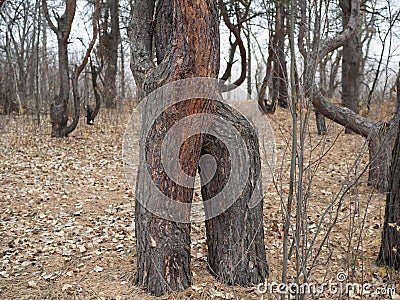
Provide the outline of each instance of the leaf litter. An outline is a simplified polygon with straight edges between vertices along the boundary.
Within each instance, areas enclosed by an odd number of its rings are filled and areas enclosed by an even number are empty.
[[[1,116],[0,169],[0,299],[76,299],[155,299],[133,284],[136,263],[133,191],[126,182],[123,171],[122,154],[122,138],[129,114],[122,114],[116,118],[101,113],[95,125],[90,127],[81,123],[76,131],[64,139],[49,138],[50,127],[44,123],[37,129],[33,121],[23,116]],[[324,137],[317,136],[315,126],[311,124],[311,143],[306,146],[310,154],[309,169],[314,168],[308,197],[307,230],[310,240],[316,239],[315,245],[306,242],[303,248],[320,246],[321,252],[315,260],[309,279],[319,283],[334,279],[338,271],[347,271],[355,282],[368,282],[383,285],[400,281],[399,273],[374,265],[379,250],[384,211],[385,196],[375,191],[366,184],[367,174],[361,177],[360,184],[350,189],[350,193],[344,195],[337,222],[333,227],[326,242],[322,243],[321,239],[333,222],[333,212],[326,213],[327,208],[348,178],[352,179],[368,161],[367,153],[360,153],[364,140],[355,135],[344,135],[342,128],[329,121],[329,134]],[[278,109],[276,114],[270,117],[275,133],[277,148],[277,168],[274,173],[278,184],[278,191],[272,184],[265,192],[264,211],[265,244],[271,272],[268,281],[280,282],[282,266],[282,243],[284,221],[281,200],[285,201],[288,191],[288,175],[290,163],[287,142],[290,131],[290,119],[287,111]],[[184,291],[162,297],[160,299],[261,299],[256,286],[246,288],[226,286],[220,283],[208,272],[205,228],[204,222],[192,224],[192,263],[193,285]],[[289,282],[295,278],[296,270],[295,260],[293,255],[289,263]],[[359,157],[360,165],[356,171],[351,169],[352,162]],[[194,192],[201,202],[200,191]],[[320,158],[319,162],[314,165],[310,162]],[[360,226],[365,215],[365,225]],[[265,300],[272,296],[265,294]],[[293,241],[293,231],[289,237]],[[380,299],[392,299],[388,296]]]

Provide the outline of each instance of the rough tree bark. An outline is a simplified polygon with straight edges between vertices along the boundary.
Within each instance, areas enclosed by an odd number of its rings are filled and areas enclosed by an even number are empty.
[[[103,31],[101,39],[102,43],[102,48],[105,62],[106,66],[105,70],[104,91],[103,90],[105,103],[106,108],[112,109],[116,108],[117,102],[117,88],[116,84],[117,78],[118,54],[118,48],[120,39],[119,18],[119,0],[108,0],[106,4],[107,13],[106,18],[110,17],[110,24],[108,27],[108,19],[103,24]]]
[[[388,191],[386,200],[385,217],[380,252],[378,258],[378,263],[395,269],[400,270],[400,125],[398,125],[397,138],[393,148]]]
[[[154,0],[137,0],[134,4],[132,20],[129,33],[131,44],[131,68],[141,97],[168,83],[184,78],[199,77],[208,77],[217,78],[219,67],[219,31],[217,4],[215,0],[208,0],[195,2],[184,0],[170,0],[158,2],[156,9]],[[135,211],[137,258],[137,271],[135,284],[144,288],[151,294],[160,295],[170,292],[184,289],[191,285],[190,256],[190,223],[171,221],[158,217],[144,207],[138,198],[148,201],[163,201],[158,195],[151,194],[143,178],[143,172],[138,172]],[[251,191],[251,184],[257,182],[255,174],[250,174],[249,183],[242,195],[226,212],[206,222],[209,251],[208,259],[212,273],[221,280],[228,283],[246,285],[264,280],[268,270],[263,242],[262,203],[251,209],[247,205]],[[185,203],[192,203],[193,189],[178,185],[170,179],[163,169],[159,149],[163,137],[176,122],[184,117],[199,113],[205,113],[223,116],[245,133],[247,143],[254,148],[253,166],[254,173],[260,166],[257,141],[250,125],[218,101],[206,101],[202,99],[191,99],[177,103],[164,111],[151,128],[145,144],[141,145],[140,156],[146,159],[141,160],[139,170],[147,166],[153,182],[163,194],[173,200]],[[229,159],[225,149],[218,140],[208,135],[199,134],[190,137],[179,150],[179,160],[182,168],[188,176],[195,176],[202,155],[211,153],[217,161],[218,169],[213,180],[203,187],[202,192],[205,201],[220,189],[229,168],[226,164]],[[143,123],[149,122],[146,117],[147,112],[164,103],[153,101],[146,104],[142,117]],[[156,47],[157,66],[152,57],[154,43]],[[190,217],[190,211],[181,211],[185,218]]]
[[[343,105],[358,114],[360,112],[359,99],[359,89],[360,71],[362,56],[362,49],[360,41],[360,29],[358,25],[343,46],[342,69],[342,99]],[[351,0],[340,0],[339,3],[342,10],[342,20],[343,28],[347,27],[351,13]],[[347,127],[345,128],[346,133],[352,133],[352,131]]]

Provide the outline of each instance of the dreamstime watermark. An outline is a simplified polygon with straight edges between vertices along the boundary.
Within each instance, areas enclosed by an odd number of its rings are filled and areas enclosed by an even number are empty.
[[[221,96],[219,80],[210,78],[191,78],[168,83],[151,93],[140,102],[127,127],[123,143],[123,156],[125,175],[132,189],[136,189],[135,197],[146,209],[158,216],[172,221],[183,222],[201,221],[212,218],[221,214],[245,194],[250,195],[247,203],[252,209],[263,199],[262,186],[266,187],[271,182],[275,158],[275,143],[273,133],[267,117],[259,110],[257,101],[250,99],[246,92],[238,88]],[[181,153],[200,135],[205,136],[223,150],[202,154],[199,160],[201,186],[205,186],[214,180],[220,187],[218,191],[212,190],[211,198],[202,202],[186,203],[182,202],[182,197],[195,187],[195,176],[191,176],[183,167]],[[188,211],[206,211],[199,219],[194,219]],[[262,163],[261,169],[254,165],[254,155],[259,155]],[[218,157],[218,153],[225,153],[223,157]],[[190,110],[184,109],[191,106]]]
[[[275,282],[267,283],[262,283],[257,286],[257,294],[262,296],[267,294],[282,295],[294,295],[305,294],[318,296],[341,295],[347,295],[351,297],[361,296],[368,297],[368,296],[373,297],[384,295],[392,296],[396,294],[396,289],[393,287],[378,287],[370,283],[361,283],[347,282],[347,275],[343,272],[338,272],[335,280],[329,280],[328,282],[320,283],[311,282],[301,283],[279,283]]]

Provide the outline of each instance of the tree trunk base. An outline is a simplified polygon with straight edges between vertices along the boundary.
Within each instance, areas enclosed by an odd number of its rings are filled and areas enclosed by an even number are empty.
[[[178,223],[159,218],[155,216],[147,210],[136,200],[136,210],[135,214],[137,238],[137,271],[135,281],[136,286],[142,287],[149,293],[156,296],[160,296],[172,292],[183,290],[191,286],[190,255],[190,223]]]
[[[64,109],[64,105],[62,104],[51,104],[50,109],[50,115],[52,126],[52,131],[51,136],[54,137],[58,137],[60,138],[65,137],[65,131],[67,127],[68,118],[65,114]]]
[[[317,124],[318,135],[326,135],[327,133],[327,129],[325,121],[325,119],[324,115],[320,113],[320,112],[316,110],[315,114],[316,116],[316,126]]]

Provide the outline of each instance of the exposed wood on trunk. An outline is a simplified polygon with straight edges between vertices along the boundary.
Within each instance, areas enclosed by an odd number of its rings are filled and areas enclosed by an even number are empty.
[[[131,44],[131,67],[141,97],[168,83],[181,79],[195,77],[208,77],[217,78],[219,67],[219,31],[217,3],[213,0],[195,2],[184,0],[171,0],[158,2],[155,8],[155,1],[137,0],[134,5],[132,22],[129,33]],[[190,224],[167,220],[155,215],[147,209],[143,203],[156,202],[163,206],[162,198],[152,193],[144,178],[144,172],[139,171],[137,181],[135,215],[137,245],[137,265],[136,284],[144,288],[152,294],[157,295],[184,289],[191,285],[190,258]],[[210,248],[208,257],[213,274],[223,282],[246,285],[264,280],[268,270],[263,242],[262,203],[251,209],[247,205],[252,186],[248,186],[245,194],[226,212],[206,222]],[[175,123],[185,117],[200,113],[219,115],[227,118],[233,123],[239,122],[236,115],[228,114],[226,106],[220,106],[217,101],[205,101],[201,99],[188,99],[165,109],[153,124],[149,118],[151,112],[164,105],[162,98],[158,101],[146,101],[142,117],[144,128],[151,128],[140,150],[140,162],[139,170],[149,170],[152,181],[164,195],[178,202],[191,203],[194,190],[177,184],[169,178],[163,169],[159,149],[164,136]],[[198,134],[188,138],[179,150],[179,159],[181,166],[190,177],[195,175],[202,155],[207,152],[216,155],[215,160],[228,161],[223,146],[203,134]],[[242,119],[238,125],[246,132],[248,143],[258,150],[258,144],[251,126]],[[253,151],[254,174],[249,178],[249,182],[256,182],[257,170],[260,166],[258,152]],[[202,191],[206,201],[210,192],[224,185],[222,179]],[[189,217],[190,211],[179,211],[186,221]],[[153,52],[157,54],[157,66],[153,60]],[[173,213],[166,208],[163,212],[168,215]],[[222,172],[217,177],[224,177],[226,173]],[[153,38],[156,52],[152,50]],[[224,266],[228,260],[231,266]],[[186,136],[184,131],[178,135]]]
[[[211,77],[217,78],[219,61],[219,44],[215,42],[214,35],[219,35],[217,17],[217,10],[215,1],[204,1],[197,3],[191,3],[181,0],[159,1],[154,22],[152,21],[155,7],[155,1],[137,0],[133,12],[133,20],[130,31],[131,47],[131,67],[141,98],[162,85],[179,79],[196,76]],[[158,197],[154,195],[148,195],[148,191],[142,182],[143,178],[139,172],[138,185],[136,191],[136,207],[135,214],[137,245],[137,269],[136,284],[143,287],[152,294],[160,295],[173,291],[185,289],[191,285],[190,258],[190,224],[173,222],[156,216],[151,213],[137,201],[138,196],[147,199]],[[147,150],[141,149],[141,155],[146,155],[151,169],[153,181],[161,188],[162,192],[167,194],[174,200],[187,203],[192,201],[193,190],[179,186],[167,178],[166,174],[160,171],[162,167],[157,151],[163,134],[174,124],[175,120],[196,112],[206,111],[206,103],[202,101],[191,101],[190,103],[182,102],[170,110],[163,113],[159,121],[163,130],[159,132],[153,132]],[[201,152],[200,136],[193,137],[181,153],[184,168],[188,175],[195,175]],[[158,65],[154,65],[152,58],[152,50],[153,28],[157,31],[155,35],[156,41]],[[163,103],[150,103],[144,110],[143,122],[146,123],[146,112],[152,111],[156,106]],[[170,113],[175,113],[175,117],[170,117]],[[162,16],[172,16],[172,18],[166,18]]]

